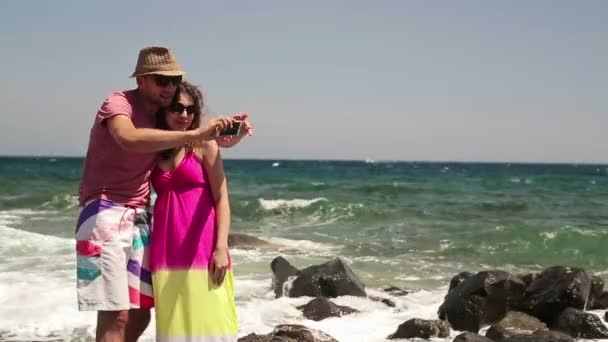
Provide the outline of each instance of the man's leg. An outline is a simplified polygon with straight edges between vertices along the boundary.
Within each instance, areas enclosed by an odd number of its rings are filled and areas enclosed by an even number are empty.
[[[125,310],[121,311],[98,311],[96,334],[96,342],[121,342],[125,341],[125,333],[129,319],[129,311]]]
[[[150,321],[151,316],[149,309],[132,309],[128,311],[128,322],[126,327],[125,340],[127,342],[135,342],[143,333],[147,327]]]

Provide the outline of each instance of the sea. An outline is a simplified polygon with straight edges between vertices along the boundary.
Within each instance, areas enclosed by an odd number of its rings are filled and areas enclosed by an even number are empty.
[[[384,341],[402,323],[411,318],[435,319],[451,278],[459,272],[498,269],[515,273],[539,271],[553,265],[577,266],[605,278],[608,270],[608,165],[421,162],[254,160],[226,160],[225,164],[232,211],[232,231],[255,236],[273,243],[277,248],[232,250],[237,308],[241,336],[251,333],[267,333],[280,323],[297,323],[321,330],[344,342],[365,342]],[[75,285],[75,256],[74,227],[78,211],[77,191],[83,164],[83,158],[1,157],[0,162],[0,339],[16,341],[64,340],[68,341],[91,340],[94,336],[95,313],[77,311]],[[317,322],[307,320],[297,308],[312,298],[275,298],[271,285],[270,261],[281,255],[299,269],[341,257],[365,284],[368,293],[396,301],[395,308],[365,298],[339,297],[333,302],[359,309],[361,313]],[[411,291],[408,296],[394,297],[381,290],[389,286],[395,286]],[[155,340],[153,322],[140,340]]]

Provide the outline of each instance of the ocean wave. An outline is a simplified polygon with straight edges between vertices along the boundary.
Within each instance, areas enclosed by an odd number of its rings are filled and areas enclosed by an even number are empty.
[[[49,215],[58,213],[57,211],[49,210],[25,209],[13,209],[9,210],[0,210],[0,226],[8,226],[12,227],[23,223],[25,219],[41,220],[49,217]]]
[[[343,202],[339,200],[331,200],[324,197],[319,197],[311,199],[274,199],[274,200],[232,197],[231,208],[235,223],[250,225],[253,222],[262,222],[266,225],[272,225],[276,227],[314,227],[322,225],[335,224],[341,222],[345,224],[361,224],[365,222],[373,223],[379,220],[396,220],[400,221],[404,219],[425,217],[429,214],[422,209],[409,206],[389,206],[376,202],[371,203]]]
[[[78,208],[79,202],[78,196],[71,194],[64,194],[62,195],[55,195],[49,200],[40,205],[41,208],[49,208],[63,210],[67,210],[71,209]]]
[[[329,252],[335,250],[338,246],[307,240],[298,240],[290,239],[275,237],[270,237],[266,239],[275,245],[281,246],[278,250],[291,249],[305,251],[309,253],[316,254]]]
[[[14,213],[6,212],[7,211],[3,212],[0,212],[0,227],[4,225],[8,226],[18,224],[22,222],[23,221],[23,217]]]
[[[517,177],[511,177],[510,179],[509,177],[509,182],[516,184],[524,183],[529,185],[534,183],[534,180],[531,178],[525,178],[522,180],[521,178]]]
[[[331,189],[331,185],[323,182],[318,182],[312,181],[314,182],[299,182],[282,184],[278,187],[292,193],[299,193],[303,192],[304,193]]]
[[[346,190],[350,190],[356,192],[360,192],[365,194],[382,195],[393,195],[412,194],[416,194],[425,191],[424,187],[410,185],[412,184],[397,182],[391,182],[389,183],[367,184],[359,186],[351,187],[347,187]]]
[[[519,212],[527,210],[528,206],[527,202],[513,201],[504,201],[502,202],[484,202],[478,205],[479,209],[483,211],[500,212]]]
[[[22,194],[23,195],[0,195],[0,201],[12,201],[17,200],[23,198],[24,198],[27,196]]]
[[[30,257],[39,258],[41,261],[58,254],[62,254],[74,248],[75,242],[71,239],[25,231],[7,226],[0,223],[0,259],[4,260],[13,259],[17,259],[23,257]],[[5,266],[5,264],[0,264],[0,266]]]
[[[376,195],[389,195],[414,194],[421,193],[428,190],[422,185],[415,185],[410,183],[398,181],[388,181],[380,183],[375,183],[357,182],[348,184],[344,184],[339,182],[329,182],[311,181],[307,182],[301,181],[282,183],[273,185],[270,187],[293,193],[308,193],[318,191],[347,191],[361,196]]]
[[[47,210],[23,209],[12,209],[10,210],[4,210],[0,211],[0,226],[15,226],[21,224],[27,218],[37,218],[41,217],[43,218],[55,212]]]
[[[306,240],[298,240],[274,237],[269,238],[263,237],[261,238],[273,244],[267,248],[251,249],[231,248],[231,255],[237,264],[266,262],[268,263],[280,254],[291,256],[320,257],[333,257],[340,248],[340,246]]]
[[[608,232],[602,230],[598,230],[586,229],[570,225],[567,225],[562,227],[557,230],[551,231],[545,231],[538,233],[544,240],[567,239],[578,237],[581,238],[594,238],[601,239],[608,238]]]
[[[273,210],[283,208],[305,208],[310,206],[318,202],[327,201],[327,199],[323,197],[318,198],[310,199],[283,199],[267,200],[262,198],[258,199],[261,206],[264,210]]]
[[[8,210],[29,208],[32,209],[43,209],[66,210],[76,209],[79,206],[78,197],[72,193],[63,193],[49,194],[47,191],[41,190],[39,191],[32,191],[18,195],[6,195],[0,196],[0,209]]]

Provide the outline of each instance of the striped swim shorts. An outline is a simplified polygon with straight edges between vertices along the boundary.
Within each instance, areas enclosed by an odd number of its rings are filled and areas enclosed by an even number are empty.
[[[117,311],[138,308],[152,308],[154,304],[149,265],[150,225],[151,215],[146,209],[128,207],[105,200],[95,200],[88,203],[81,209],[76,227],[77,281],[78,307],[80,311]]]

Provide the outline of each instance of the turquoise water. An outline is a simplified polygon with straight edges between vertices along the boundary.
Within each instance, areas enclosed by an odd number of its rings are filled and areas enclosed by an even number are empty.
[[[608,271],[608,167],[599,165],[464,164],[454,163],[379,163],[319,161],[229,160],[226,164],[233,217],[232,229],[270,240],[281,248],[267,250],[233,250],[237,283],[237,303],[244,333],[268,328],[293,313],[270,295],[270,260],[281,254],[298,266],[303,267],[339,256],[344,258],[370,289],[393,285],[433,292],[426,300],[441,302],[442,290],[456,272],[497,268],[517,272],[532,271],[556,264],[573,265],[601,274]],[[75,317],[73,277],[73,227],[78,210],[76,194],[83,160],[78,158],[0,158],[0,303],[4,309],[6,324],[20,324],[31,328],[31,321],[10,320],[27,314],[32,321],[30,308],[24,309],[19,303],[29,300],[36,301],[38,291],[53,292],[40,306],[41,317],[52,317],[58,307],[70,313],[57,316],[57,326],[78,327],[82,319],[66,324],[66,317]],[[403,310],[405,315],[433,316],[436,309],[423,302],[412,311]],[[251,297],[260,301],[252,306]],[[377,319],[388,314],[382,310]]]
[[[387,163],[282,161],[273,167],[274,161],[248,161],[235,160],[226,162],[233,214],[233,230],[265,237],[310,241],[334,247],[334,253],[351,259],[366,272],[373,272],[377,262],[384,262],[382,277],[399,272],[413,273],[412,277],[439,278],[444,270],[454,267],[507,267],[533,269],[556,263],[572,264],[600,272],[608,270],[608,236],[605,229],[608,225],[608,172],[605,166],[417,163]],[[74,217],[77,213],[76,194],[83,159],[0,158],[0,210],[6,212],[17,210],[49,211],[48,220],[26,220],[17,228],[60,237],[71,237]]]

